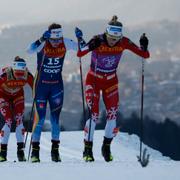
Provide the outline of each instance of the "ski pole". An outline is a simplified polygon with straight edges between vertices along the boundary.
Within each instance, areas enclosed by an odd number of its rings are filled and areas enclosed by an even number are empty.
[[[94,91],[93,93],[92,102],[90,103],[92,103],[91,107],[87,106],[88,108],[89,113],[90,117],[91,118],[87,120],[89,120],[88,135],[88,141],[90,141],[91,132],[92,120],[92,110],[94,102]],[[81,36],[81,40],[80,38],[78,38],[77,34],[76,36],[78,40],[78,48],[81,49],[81,47],[82,47],[87,44],[85,42],[82,38],[82,32],[79,32]],[[81,58],[79,58],[80,64],[81,81],[81,87],[83,87],[82,84],[83,86],[82,81],[83,83],[82,78],[82,71],[81,62]],[[82,96],[84,97],[84,92],[82,92]],[[80,29],[76,28],[75,31],[77,31]],[[94,88],[95,84],[93,87],[93,92],[95,88],[95,86]],[[84,107],[84,113],[85,111],[85,105],[83,105]],[[81,88],[82,90],[84,89],[82,88]],[[85,117],[85,112],[84,115]],[[96,75],[96,72],[95,73]],[[86,160],[87,162],[87,159]]]
[[[144,128],[143,123],[144,117],[143,119],[144,115],[144,69],[145,65],[143,57],[142,59],[142,65],[141,80],[141,103],[140,118],[140,151],[139,149],[140,153],[138,157],[137,155],[138,160],[142,166],[143,167],[147,166],[149,162],[149,156],[150,156],[148,153],[146,157],[147,148],[146,150],[146,147],[143,151],[143,154],[142,151],[142,145],[144,133]]]
[[[36,91],[40,78],[42,66],[44,62],[45,54],[43,54],[42,61],[42,63],[41,63],[39,71],[38,71],[36,79],[37,79],[36,83],[34,87],[35,87],[34,93],[34,97],[33,104],[34,102],[33,107],[34,110],[34,107],[36,99]],[[33,122],[33,126],[31,136],[29,148],[28,155],[28,162],[29,160],[31,150],[32,142],[32,137],[35,127],[34,123],[36,122],[34,120]]]
[[[142,58],[142,68],[141,83],[141,106],[140,121],[140,158],[142,158],[142,145],[144,131],[143,133],[144,130],[143,127],[143,122],[144,108],[144,61]]]
[[[81,84],[81,89],[82,97],[83,107],[83,111],[84,121],[86,121],[86,111],[85,106],[84,93],[83,78],[82,70],[82,66],[81,57],[79,57],[80,72]],[[80,51],[81,47],[85,46],[86,44],[86,43],[82,38],[78,38],[77,35],[76,35],[78,43],[78,47]],[[75,30],[75,32],[79,32],[82,37],[83,35],[82,33],[81,30],[76,27]]]
[[[91,133],[92,119],[92,110],[94,103],[95,90],[96,82],[96,77],[97,71],[96,73],[97,69],[97,60],[96,58],[95,65],[95,72],[94,77],[93,90],[92,99],[91,104],[92,104],[90,108],[89,107],[90,119],[89,124],[89,128],[88,133],[89,131],[88,137],[88,141],[90,141]]]
[[[83,111],[84,121],[86,121],[86,111],[85,106],[84,93],[83,79],[82,70],[82,68],[81,57],[79,57],[80,70],[81,84],[81,89],[82,97],[83,107]]]
[[[33,113],[34,109],[35,98],[33,98],[33,103],[32,104],[30,116],[27,127],[27,132],[25,137],[24,148],[26,147],[27,140],[30,126]]]

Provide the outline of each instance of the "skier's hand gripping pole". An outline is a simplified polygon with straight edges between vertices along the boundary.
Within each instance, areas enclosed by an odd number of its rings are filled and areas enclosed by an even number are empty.
[[[147,153],[147,149],[145,148],[142,153],[142,145],[144,133],[143,121],[144,111],[144,75],[145,69],[144,71],[145,66],[144,62],[144,58],[142,58],[142,68],[141,81],[142,79],[141,84],[141,106],[140,121],[141,119],[140,124],[140,154],[141,155],[137,156],[138,160],[140,163],[142,167],[146,167],[148,165],[149,161],[149,159],[150,155],[148,154]],[[145,51],[147,51],[148,47],[148,43],[149,41],[145,34],[146,33],[143,33],[140,38],[139,42],[140,42],[141,49]]]
[[[86,122],[86,111],[85,104],[84,93],[83,78],[82,68],[81,57],[79,57],[80,74],[81,82],[81,90],[82,96],[83,110],[84,122]],[[85,42],[82,38],[83,34],[81,30],[77,27],[75,29],[75,34],[78,41],[78,48],[80,49],[82,45],[82,41]]]

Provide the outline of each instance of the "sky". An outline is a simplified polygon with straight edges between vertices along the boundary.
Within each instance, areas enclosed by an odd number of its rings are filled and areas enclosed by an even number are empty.
[[[9,24],[33,24],[49,22],[53,21],[60,22],[68,22],[82,20],[93,19],[111,19],[112,15],[116,14],[123,23],[128,25],[142,23],[152,21],[156,21],[164,19],[174,20],[176,21],[180,19],[179,6],[180,8],[180,0],[27,0],[0,0],[0,25]]]

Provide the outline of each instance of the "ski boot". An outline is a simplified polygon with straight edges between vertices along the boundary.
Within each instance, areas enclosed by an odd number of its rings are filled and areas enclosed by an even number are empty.
[[[90,162],[94,161],[93,152],[92,153],[93,142],[89,141],[85,141],[84,139],[84,147],[83,158],[86,162]]]
[[[0,162],[8,161],[7,160],[7,144],[1,144],[0,157]]]
[[[59,153],[59,145],[60,141],[51,140],[52,144],[51,153],[51,157],[52,161],[57,162],[61,162],[61,159]]]
[[[40,162],[39,155],[39,151],[40,149],[39,144],[41,143],[37,142],[32,142],[32,149],[31,158],[31,162],[34,163]]]
[[[22,142],[18,143],[17,144],[17,157],[19,162],[21,162],[26,161],[26,159],[24,153],[24,143]]]
[[[112,156],[110,148],[111,142],[113,138],[108,138],[104,137],[104,139],[103,144],[101,149],[102,155],[103,156],[105,161],[108,162],[113,161],[113,156]]]

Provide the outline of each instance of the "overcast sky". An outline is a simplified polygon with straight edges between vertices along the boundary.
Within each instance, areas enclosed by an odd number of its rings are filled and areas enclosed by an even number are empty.
[[[146,22],[154,20],[166,19],[175,20],[179,20],[180,18],[179,7],[180,9],[180,0],[0,0],[0,25],[5,24],[24,24],[41,23],[54,21],[59,22],[63,21],[67,22],[76,20],[97,19],[110,19],[115,13],[119,18],[124,24],[129,25],[133,24]]]

